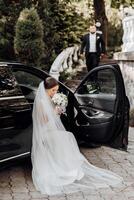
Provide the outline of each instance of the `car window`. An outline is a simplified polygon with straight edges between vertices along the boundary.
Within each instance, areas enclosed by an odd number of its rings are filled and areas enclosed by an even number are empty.
[[[22,95],[21,89],[19,87],[17,83],[17,81],[12,72],[10,68],[6,66],[0,66],[0,97],[16,96],[21,95]]]
[[[78,93],[85,94],[95,94],[93,93],[108,94],[115,95],[116,93],[116,84],[115,75],[113,71],[114,70],[108,69],[102,69],[104,70],[97,71],[97,73],[95,72],[91,74],[83,85],[78,89]]]
[[[37,76],[32,74],[29,72],[22,71],[18,70],[16,70],[13,72],[19,84],[24,85],[30,88],[34,88],[36,89],[41,81],[42,81],[42,79],[38,77]]]
[[[100,88],[101,93],[110,94],[116,94],[116,84],[115,75],[113,71],[114,70],[108,69],[104,69],[106,70],[102,70],[98,72],[98,78],[97,76],[98,80],[98,84]]]

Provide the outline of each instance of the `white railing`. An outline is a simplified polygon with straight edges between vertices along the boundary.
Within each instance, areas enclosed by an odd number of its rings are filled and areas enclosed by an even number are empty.
[[[122,52],[133,52],[134,50],[134,15],[126,17],[125,17],[122,22],[123,22],[123,32],[124,30],[123,39]]]
[[[52,65],[51,66],[49,74],[58,80],[60,75],[60,72],[63,72],[65,70],[70,73],[72,72],[72,69],[73,63],[78,61],[79,59],[79,46],[76,45],[72,47],[69,47],[63,50],[57,57],[54,61]]]

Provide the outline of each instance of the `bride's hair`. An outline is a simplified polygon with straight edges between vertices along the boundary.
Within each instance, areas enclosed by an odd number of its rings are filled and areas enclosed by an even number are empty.
[[[58,81],[54,78],[53,77],[49,77],[44,80],[44,85],[45,89],[50,89],[58,85]]]

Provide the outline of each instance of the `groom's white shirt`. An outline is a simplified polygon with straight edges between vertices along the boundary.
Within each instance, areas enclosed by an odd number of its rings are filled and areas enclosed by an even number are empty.
[[[90,32],[89,37],[89,52],[96,52],[96,33],[92,34]]]

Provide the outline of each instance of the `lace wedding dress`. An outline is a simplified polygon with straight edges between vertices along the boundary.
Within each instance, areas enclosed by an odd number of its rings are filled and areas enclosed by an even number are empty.
[[[74,135],[70,132],[66,131],[61,121],[59,116],[55,113],[53,105],[50,98],[47,94],[44,87],[43,82],[41,82],[37,91],[36,97],[34,102],[33,113],[33,132],[32,155],[32,166],[33,164],[32,174],[33,182],[37,190],[44,194],[52,195],[66,193],[71,193],[85,190],[90,189],[95,189],[105,187],[114,186],[120,184],[123,180],[121,177],[110,171],[96,167],[89,163],[85,157],[80,152],[76,141]]]

